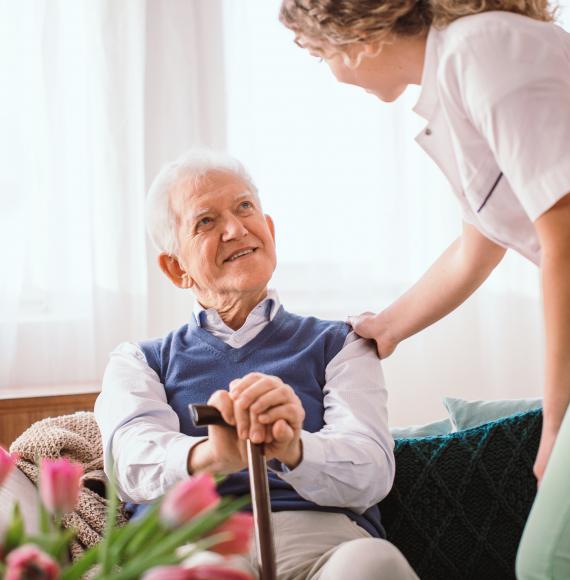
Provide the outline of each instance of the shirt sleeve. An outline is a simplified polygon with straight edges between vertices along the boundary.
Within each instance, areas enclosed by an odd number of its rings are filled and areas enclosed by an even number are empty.
[[[108,476],[113,468],[121,500],[139,503],[150,502],[160,497],[177,482],[188,477],[187,466],[188,454],[193,446],[204,438],[192,437],[180,433],[179,419],[174,410],[168,405],[164,388],[157,375],[149,366],[143,353],[137,345],[132,343],[123,343],[112,352],[103,378],[102,391],[95,404],[95,416],[101,431],[103,444],[105,470]]]
[[[351,508],[360,513],[374,505],[386,496],[391,488],[395,474],[394,443],[388,428],[387,411],[387,396],[381,364],[373,344],[350,332],[342,349],[331,361],[326,368],[324,395],[324,428],[314,434],[302,430],[303,459],[292,471],[281,465],[280,477],[292,485],[301,496],[319,505]]]
[[[438,83],[442,99],[460,115],[466,116],[487,142],[500,168],[526,212],[530,220],[534,221],[570,191],[570,64],[570,35],[556,25],[529,21],[521,16],[517,27],[512,20],[494,19],[457,38],[448,48],[443,56],[438,72]]]

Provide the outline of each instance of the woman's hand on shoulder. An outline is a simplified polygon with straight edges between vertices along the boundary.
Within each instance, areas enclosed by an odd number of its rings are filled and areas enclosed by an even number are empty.
[[[381,359],[385,359],[392,354],[400,342],[393,333],[388,319],[384,311],[377,314],[366,312],[357,316],[352,316],[348,318],[348,322],[356,333],[362,338],[374,340],[376,344],[378,355]]]

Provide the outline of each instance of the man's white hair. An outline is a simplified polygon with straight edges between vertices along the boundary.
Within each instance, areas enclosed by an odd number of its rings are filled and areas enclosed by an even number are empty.
[[[241,162],[225,153],[206,149],[191,149],[183,154],[174,161],[164,165],[150,186],[146,201],[145,218],[148,234],[159,251],[175,256],[179,250],[179,245],[177,233],[178,223],[177,217],[171,205],[170,194],[179,184],[190,182],[194,188],[198,189],[205,178],[213,171],[221,171],[235,174],[244,180],[253,194],[258,197],[257,189]]]

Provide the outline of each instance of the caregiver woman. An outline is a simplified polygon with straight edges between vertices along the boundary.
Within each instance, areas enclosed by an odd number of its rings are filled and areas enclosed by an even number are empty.
[[[283,0],[279,20],[294,31],[297,43],[325,61],[340,82],[358,85],[387,103],[396,100],[410,83],[423,86],[415,109],[428,123],[416,140],[447,176],[463,211],[463,232],[410,290],[379,314],[358,316],[353,325],[360,335],[375,339],[382,358],[391,354],[399,342],[439,320],[461,304],[482,284],[510,247],[540,267],[546,331],[546,371],[544,389],[544,425],[534,470],[541,486],[523,536],[517,562],[518,578],[570,578],[570,413],[566,413],[570,395],[570,35],[553,23],[553,13],[544,0]]]

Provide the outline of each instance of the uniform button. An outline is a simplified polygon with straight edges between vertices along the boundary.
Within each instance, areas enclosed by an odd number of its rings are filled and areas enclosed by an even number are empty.
[[[425,130],[425,134],[426,136],[430,136],[432,134],[432,130],[430,128],[426,128]]]

